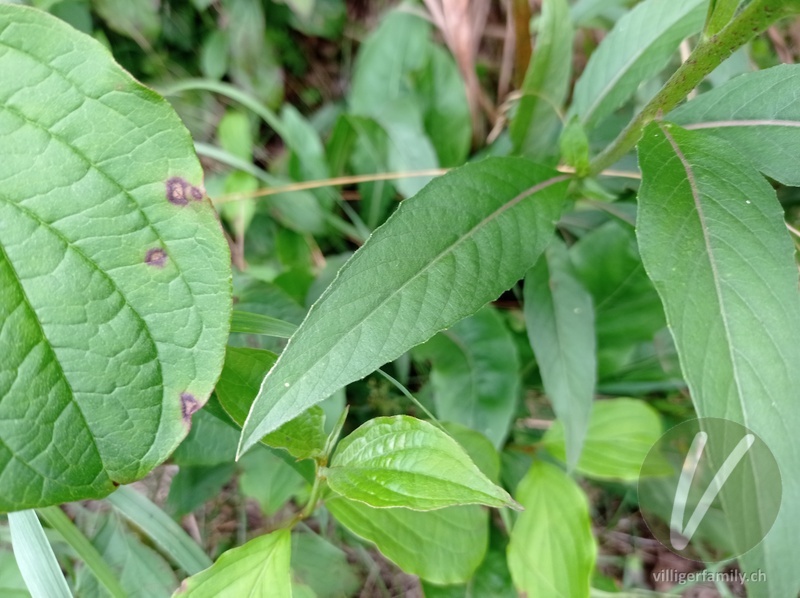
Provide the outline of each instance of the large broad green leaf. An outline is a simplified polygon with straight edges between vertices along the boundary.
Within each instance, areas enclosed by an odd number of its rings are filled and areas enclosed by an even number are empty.
[[[405,507],[421,511],[427,511],[455,505],[480,504],[496,507],[509,507],[516,508],[516,504],[504,490],[493,483],[480,470],[456,441],[434,425],[408,416],[378,417],[364,424],[340,442],[329,467],[323,472],[331,489],[347,498],[377,507]]]
[[[255,598],[292,598],[290,565],[291,547],[291,536],[289,528],[277,531],[257,537],[242,546],[229,550],[222,554],[210,568],[185,580],[174,596],[184,598],[238,598],[242,596],[251,596]]]
[[[310,587],[318,598],[338,598],[357,595],[364,579],[356,573],[362,573],[359,564],[350,562],[348,554],[322,536],[307,529],[295,529],[292,538],[292,547],[291,562],[293,581],[303,583]],[[298,598],[296,593],[292,598]]]
[[[316,303],[264,381],[243,429],[240,451],[246,450],[262,437],[354,380],[362,377],[478,309],[510,287],[533,264],[552,236],[553,224],[562,207],[568,177],[518,158],[493,158],[457,169],[432,182],[414,198],[404,201],[386,223],[377,230],[340,271],[337,278]]]
[[[167,102],[125,74],[100,44],[58,20],[36,10],[3,4],[0,8],[0,133],[0,385],[0,511],[106,496],[116,485],[140,478],[168,456],[189,430],[191,415],[205,403],[220,372],[231,306],[229,253],[211,204],[203,199],[202,172],[187,132]]]
[[[643,473],[650,475],[668,474],[670,470],[666,467],[657,471],[641,472],[642,465],[651,448],[657,443],[662,433],[661,423],[657,412],[642,400],[623,398],[597,401],[593,404],[585,441],[576,469],[584,475],[598,479],[623,480],[635,481]],[[562,461],[567,462],[568,444],[564,426],[559,420],[546,433],[543,443],[552,454]]]
[[[534,54],[528,66],[520,91],[522,95],[510,122],[509,131],[515,150],[536,157],[556,154],[555,136],[560,120],[560,111],[568,93],[571,70],[573,38],[574,34],[567,0],[544,0]]]
[[[437,335],[414,351],[416,355],[432,360],[433,366],[430,378],[433,388],[437,416],[443,420],[459,423],[485,434],[497,448],[504,442],[515,412],[519,391],[519,360],[513,338],[496,310],[486,307],[472,316],[457,323],[449,329]]]
[[[524,311],[528,336],[538,364],[545,391],[551,402],[557,417],[565,428],[567,461],[571,470],[577,464],[589,422],[596,381],[596,347],[592,298],[573,273],[566,246],[560,241],[554,241],[526,276],[524,290]]]
[[[462,583],[469,579],[482,561],[487,547],[489,514],[485,508],[476,505],[458,506],[423,512],[402,508],[376,508],[342,497],[334,497],[326,501],[325,505],[339,522],[356,535],[375,544],[381,552],[406,572],[435,583],[447,584]]]
[[[800,533],[800,478],[794,474],[800,467],[800,445],[795,441],[800,419],[796,398],[800,382],[800,344],[800,302],[794,248],[784,227],[782,210],[771,187],[748,161],[728,143],[701,132],[686,131],[669,124],[654,124],[646,129],[638,151],[643,177],[639,198],[638,235],[644,264],[663,301],[687,382],[699,416],[731,419],[749,428],[767,442],[783,474],[783,501],[778,519],[762,543],[742,558],[745,571],[763,570],[764,576],[747,587],[749,596],[793,596],[798,595],[800,554],[793,548]]]
[[[767,175],[787,185],[800,186],[800,170],[797,166],[797,157],[800,152],[800,104],[797,100],[797,90],[800,83],[800,65],[781,65],[772,68],[742,75],[709,92],[701,95],[672,112],[667,118],[689,129],[703,129],[729,141],[746,154],[756,167]]]
[[[620,19],[610,33],[591,56],[585,70],[576,84],[574,92],[572,112],[578,116],[587,129],[597,124],[626,102],[642,82],[657,74],[665,66],[684,38],[700,31],[706,14],[707,0],[645,0]]]
[[[512,530],[507,552],[509,568],[516,587],[523,594],[529,596],[547,596],[551,598],[588,598],[597,549],[592,533],[587,499],[580,487],[557,467],[543,462],[535,462],[519,485],[515,494],[525,510],[518,518]]]

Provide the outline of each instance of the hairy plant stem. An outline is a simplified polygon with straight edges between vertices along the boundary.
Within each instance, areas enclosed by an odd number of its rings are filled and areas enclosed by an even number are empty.
[[[595,176],[627,154],[638,142],[644,127],[661,114],[670,111],[681,101],[712,71],[735,51],[780,18],[800,12],[800,0],[753,0],[748,6],[717,34],[702,40],[687,59],[653,98],[645,106],[611,144],[591,161],[588,176]]]

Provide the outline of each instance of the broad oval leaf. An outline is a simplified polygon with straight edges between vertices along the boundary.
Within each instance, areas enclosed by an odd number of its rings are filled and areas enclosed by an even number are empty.
[[[492,483],[477,467],[465,451],[456,441],[434,425],[412,417],[400,416],[375,418],[364,424],[340,442],[329,467],[323,472],[331,489],[344,497],[377,507],[404,507],[421,511],[427,511],[455,505],[482,504],[495,507],[518,507],[506,491]]]
[[[402,508],[377,508],[339,496],[326,500],[325,505],[338,521],[354,534],[375,544],[382,553],[405,571],[434,583],[443,584],[463,583],[471,577],[483,559],[488,545],[489,525],[489,514],[487,509],[476,505],[458,506],[423,512]]]
[[[561,241],[554,241],[526,276],[524,290],[524,311],[528,336],[538,364],[545,391],[559,420],[565,429],[567,460],[570,470],[577,464],[589,423],[597,375],[596,346],[592,298],[573,272],[566,246]]]
[[[683,39],[701,30],[706,13],[707,0],[646,0],[636,6],[618,21],[613,29],[591,56],[584,71],[575,86],[571,112],[579,117],[582,124],[588,129],[592,128],[628,100],[641,83],[655,75],[665,67]]]
[[[587,598],[590,594],[590,581],[594,569],[597,547],[591,531],[591,523],[587,498],[579,486],[557,467],[544,462],[535,462],[520,483],[515,494],[525,510],[518,518],[512,530],[507,552],[509,568],[516,588],[524,595],[557,598]]]
[[[774,191],[747,159],[728,143],[704,132],[686,131],[669,124],[653,124],[646,129],[638,149],[643,179],[640,191],[637,232],[644,265],[662,299],[681,362],[681,366],[699,417],[721,417],[744,425],[767,441],[783,474],[783,503],[776,522],[762,543],[740,559],[746,572],[762,570],[747,587],[750,596],[791,596],[798,595],[800,554],[793,548],[800,533],[800,478],[791,473],[800,470],[800,448],[795,438],[800,422],[796,398],[800,382],[800,344],[800,299],[794,249],[783,222],[783,212]]]
[[[493,158],[459,168],[430,183],[421,193],[403,203],[343,267],[335,281],[317,301],[263,383],[243,429],[240,454],[262,437],[350,382],[357,380],[482,307],[522,277],[549,241],[563,203],[568,177],[519,158]]]
[[[191,414],[205,403],[221,370],[231,306],[229,252],[211,204],[203,198],[202,172],[189,135],[167,102],[122,71],[102,45],[57,19],[34,9],[0,4],[0,132],[0,357],[0,511],[100,497],[142,476],[167,457],[188,432]]]
[[[584,444],[576,468],[582,475],[603,480],[637,480],[641,474],[654,475],[667,475],[671,470],[665,461],[663,470],[641,472],[642,465],[650,450],[658,441],[662,433],[662,426],[657,412],[642,400],[625,398],[594,401]],[[565,426],[557,420],[544,437],[543,443],[552,455],[566,463],[567,458],[568,440],[565,436]]]
[[[394,508],[378,508],[339,496],[326,500],[325,505],[338,521],[353,533],[375,544],[382,553],[405,571],[437,584],[463,583],[472,577],[487,552],[489,529],[489,513],[485,508],[477,505],[458,506],[423,512],[400,507]],[[482,434],[458,424],[444,423],[445,428],[466,451],[483,473],[493,482],[497,482],[500,472],[500,458],[490,441]]]
[[[732,143],[745,154],[760,171],[786,185],[800,186],[800,170],[797,166],[797,157],[800,152],[800,104],[797,100],[797,90],[800,85],[800,65],[781,65],[772,68],[742,75],[708,92],[701,95],[670,113],[667,119],[682,125],[687,129],[705,130]]]
[[[278,598],[291,598],[292,592],[290,563],[291,551],[291,534],[289,529],[282,529],[271,533],[259,536],[243,545],[224,552],[211,567],[185,580],[173,596],[177,598],[237,598],[243,596]]]
[[[480,432],[490,439],[496,448],[501,446],[507,435],[515,413],[519,392],[519,359],[512,335],[495,309],[487,306],[473,315],[460,321],[447,330],[440,333],[413,351],[416,356],[432,360],[433,367],[429,378],[433,388],[437,417],[443,420],[460,423]]]

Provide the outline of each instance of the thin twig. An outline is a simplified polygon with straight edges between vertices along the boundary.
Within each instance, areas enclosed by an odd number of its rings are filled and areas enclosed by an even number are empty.
[[[214,199],[214,203],[218,205],[231,202],[268,196],[278,194],[336,186],[341,186],[366,182],[386,181],[427,176],[441,176],[451,170],[447,168],[415,171],[346,176],[288,184],[274,187],[270,187],[247,193],[237,193],[222,195]],[[641,174],[637,172],[611,169],[606,169],[598,174],[602,176],[635,179],[641,179]],[[568,174],[574,174],[575,169],[567,166],[558,166],[557,171]]]

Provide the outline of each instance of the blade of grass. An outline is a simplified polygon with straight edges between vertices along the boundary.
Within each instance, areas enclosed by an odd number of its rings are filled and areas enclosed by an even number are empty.
[[[189,574],[193,575],[209,567],[213,564],[211,560],[203,551],[173,519],[145,497],[131,488],[123,486],[106,499],[128,520],[142,530],[164,553],[171,560]]]
[[[59,533],[62,537],[73,549],[93,574],[101,585],[113,596],[117,598],[126,598],[127,594],[120,584],[116,575],[89,540],[73,523],[69,518],[59,507],[51,506],[36,511],[46,521],[48,525]]]
[[[239,333],[254,334],[284,338],[289,338],[298,327],[294,324],[290,323],[283,320],[260,314],[242,311],[234,311],[232,316],[231,327],[231,332]]]
[[[13,551],[23,578],[29,591],[33,598],[72,598],[72,594],[37,516],[33,510],[22,511],[9,513],[8,518],[11,534]]]

